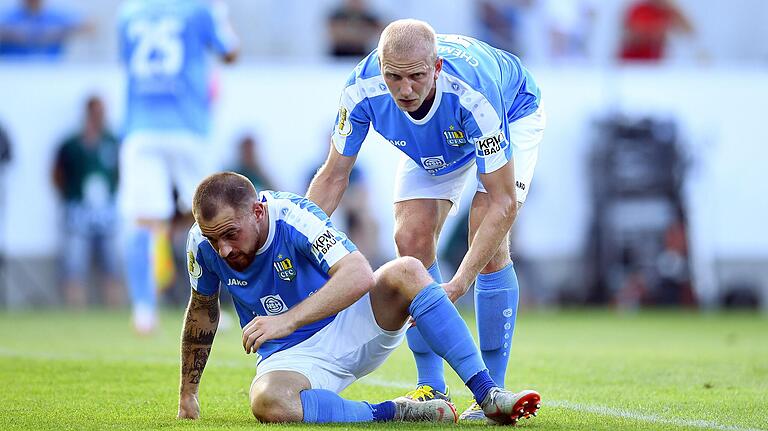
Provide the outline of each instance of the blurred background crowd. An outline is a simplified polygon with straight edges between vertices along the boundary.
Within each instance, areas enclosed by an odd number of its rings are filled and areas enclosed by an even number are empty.
[[[768,88],[768,2],[761,0],[446,0],[228,0],[229,18],[240,41],[240,63],[215,72],[210,88],[215,100],[208,155],[217,167],[246,174],[258,188],[303,192],[327,152],[340,92],[353,66],[375,47],[380,30],[393,19],[411,17],[429,21],[439,33],[459,33],[476,37],[518,55],[537,78],[549,120],[529,198],[512,232],[513,254],[525,304],[546,306],[609,305],[630,310],[644,306],[725,307],[768,308],[768,199],[765,195],[768,131],[763,127]],[[116,24],[120,0],[0,0],[0,307],[12,309],[36,306],[126,306],[123,269],[119,262],[120,220],[115,208],[126,82],[120,66]],[[398,152],[373,132],[364,146],[336,220],[375,266],[395,256],[392,238],[392,186]],[[183,244],[191,221],[179,214],[167,244],[157,254],[157,272],[166,305],[183,303],[188,296]],[[466,251],[466,207],[448,221],[439,254],[448,275]]]

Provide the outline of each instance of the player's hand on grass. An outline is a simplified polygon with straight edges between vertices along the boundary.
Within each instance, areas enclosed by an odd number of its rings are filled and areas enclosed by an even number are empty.
[[[243,346],[246,353],[256,353],[262,344],[267,341],[284,337],[292,333],[296,330],[296,326],[288,313],[275,316],[257,316],[246,325],[243,329]]]
[[[198,400],[197,395],[193,394],[181,394],[179,402],[178,419],[198,419],[200,415],[200,409]]]

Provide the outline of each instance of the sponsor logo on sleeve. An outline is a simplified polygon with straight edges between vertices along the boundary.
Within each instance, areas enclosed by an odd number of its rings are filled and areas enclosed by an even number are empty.
[[[351,122],[349,118],[349,113],[347,109],[343,105],[339,109],[339,117],[337,126],[337,130],[340,136],[349,136],[352,132],[352,126]]]
[[[340,240],[340,236],[337,231],[331,228],[328,228],[313,241],[311,250],[314,256],[319,260],[323,256],[337,244]]]
[[[269,295],[260,298],[260,301],[264,309],[268,315],[278,315],[288,310],[287,306],[279,294]]]
[[[507,146],[506,138],[502,130],[492,135],[480,137],[475,140],[476,153],[478,157],[485,158],[503,151]]]
[[[444,130],[443,133],[446,143],[450,146],[457,147],[466,144],[467,142],[465,134],[462,130],[454,130],[455,128],[452,124],[448,130]]]
[[[201,277],[202,273],[202,268],[196,260],[194,253],[191,251],[187,251],[188,263],[188,270],[189,274],[192,278],[197,279]]]
[[[273,265],[280,279],[290,282],[294,280],[296,276],[296,271],[294,267],[290,258],[287,258],[273,262]],[[282,258],[282,256],[278,255],[278,259]]]

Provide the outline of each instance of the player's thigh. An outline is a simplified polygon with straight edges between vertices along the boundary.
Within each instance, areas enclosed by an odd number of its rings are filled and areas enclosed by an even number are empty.
[[[383,330],[378,324],[371,305],[370,296],[366,294],[352,305],[338,314],[332,322],[306,340],[293,347],[275,353],[260,362],[257,368],[256,380],[267,374],[278,371],[289,371],[296,372],[306,377],[312,389],[324,389],[339,393],[357,379],[376,369],[402,342],[404,335],[404,327],[394,331]]]
[[[138,132],[128,135],[124,141],[120,151],[120,172],[119,205],[120,212],[129,220],[145,219],[152,220],[165,220],[170,218],[174,211],[171,179],[166,161],[163,147],[166,143],[163,133]]]
[[[191,212],[194,192],[198,185],[205,177],[213,172],[213,164],[210,155],[210,149],[206,144],[204,137],[189,133],[181,133],[174,137],[171,151],[168,155],[172,178],[178,192],[180,208],[183,212]]]

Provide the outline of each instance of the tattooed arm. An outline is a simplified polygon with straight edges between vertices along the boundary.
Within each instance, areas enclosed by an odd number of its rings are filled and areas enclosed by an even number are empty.
[[[200,379],[208,358],[217,328],[220,310],[218,293],[212,296],[207,296],[200,294],[193,289],[185,315],[181,341],[181,379],[178,418],[198,419],[200,412],[198,397],[198,390]]]

